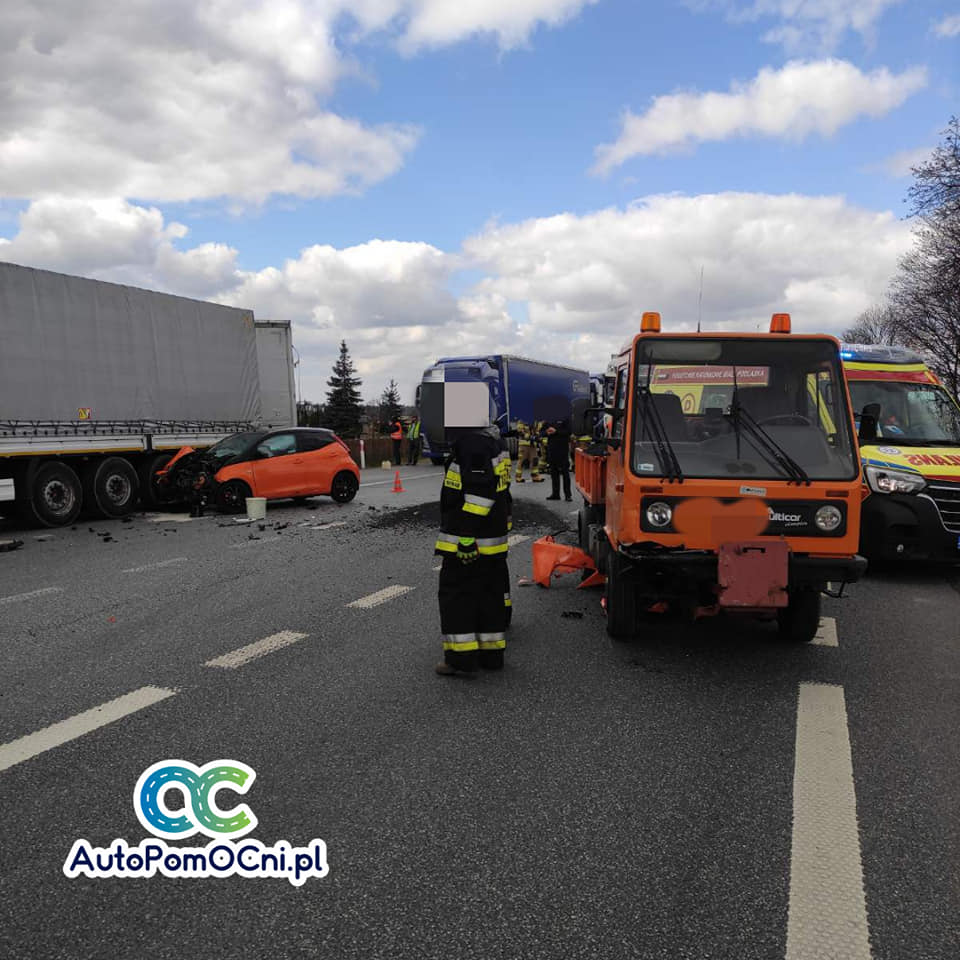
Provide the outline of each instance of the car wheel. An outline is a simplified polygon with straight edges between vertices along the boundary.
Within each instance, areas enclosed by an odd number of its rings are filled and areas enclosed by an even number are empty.
[[[782,638],[790,642],[803,643],[812,641],[818,632],[821,612],[821,600],[820,591],[813,589],[804,589],[791,594],[788,607],[778,609],[777,616],[779,633]]]
[[[120,457],[107,457],[101,460],[89,463],[84,470],[82,481],[84,503],[88,510],[102,517],[119,518],[127,515],[133,511],[137,503],[139,487],[139,479],[136,471],[130,462]]]
[[[443,466],[445,462],[445,457],[438,457],[432,456],[429,458],[432,465],[437,466]]]
[[[59,460],[41,465],[30,481],[27,508],[28,515],[44,526],[52,527],[68,525],[74,522],[79,514],[83,503],[82,487],[76,472],[68,465]]]
[[[148,509],[155,509],[162,502],[156,473],[165,467],[172,457],[172,453],[156,453],[145,456],[141,461],[138,468],[140,499],[142,506]]]
[[[335,475],[331,487],[330,495],[335,502],[342,503],[350,502],[355,497],[359,487],[359,482],[353,473],[346,471],[341,471]]]
[[[245,498],[252,497],[252,490],[244,481],[235,479],[225,482],[218,487],[216,494],[217,507],[223,512],[233,514],[240,513],[246,509]]]
[[[635,585],[625,578],[625,563],[619,554],[611,553],[607,563],[605,591],[606,609],[606,627],[608,635],[616,639],[630,639],[638,634],[639,626],[637,611],[637,598],[635,592]]]

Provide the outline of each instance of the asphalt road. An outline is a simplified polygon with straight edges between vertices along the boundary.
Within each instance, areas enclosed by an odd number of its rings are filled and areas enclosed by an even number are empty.
[[[841,601],[826,601],[823,643],[787,646],[764,624],[711,622],[661,628],[636,644],[607,639],[597,591],[578,591],[576,575],[557,580],[549,590],[515,584],[530,571],[530,542],[573,523],[573,504],[544,502],[545,486],[515,486],[514,616],[504,672],[463,680],[433,674],[440,650],[432,544],[439,471],[429,467],[404,470],[406,492],[391,493],[392,473],[368,470],[358,500],[341,507],[319,497],[308,507],[273,505],[264,524],[242,525],[229,518],[136,517],[132,522],[80,522],[74,530],[19,532],[25,548],[0,557],[0,905],[0,957],[94,957],[729,958],[956,959],[960,954],[960,629],[960,582],[951,571],[913,568],[876,573]],[[221,807],[245,801],[260,821],[253,835],[264,843],[326,841],[330,874],[295,885],[274,879],[67,879],[62,865],[78,837],[107,848],[120,836],[133,845],[149,835],[134,814],[133,787],[147,766],[174,757],[198,764],[229,758],[252,766],[257,778],[244,798],[221,792]],[[268,637],[275,640],[237,656],[233,668],[207,664]]]

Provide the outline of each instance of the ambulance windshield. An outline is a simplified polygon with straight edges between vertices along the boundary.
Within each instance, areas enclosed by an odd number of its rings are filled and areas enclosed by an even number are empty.
[[[632,427],[631,469],[639,476],[730,479],[851,480],[857,476],[858,468],[837,348],[830,340],[720,339],[677,340],[653,338],[639,342]]]
[[[880,409],[877,418],[877,439],[886,442],[894,442],[901,445],[960,446],[960,410],[945,390],[936,384],[893,380],[871,380],[851,379],[849,385],[850,393],[858,429],[861,414],[867,405],[878,404]]]

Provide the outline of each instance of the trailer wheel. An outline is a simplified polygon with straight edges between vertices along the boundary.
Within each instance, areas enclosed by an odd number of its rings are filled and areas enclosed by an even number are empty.
[[[131,463],[122,457],[107,457],[87,464],[82,476],[83,500],[88,509],[101,516],[111,518],[120,518],[132,512],[137,504],[139,487],[138,475]]]
[[[140,496],[141,503],[145,508],[154,509],[162,503],[159,491],[156,475],[172,458],[172,453],[154,453],[146,456],[142,459],[138,467],[138,473]]]
[[[353,500],[359,488],[359,484],[354,474],[348,471],[341,471],[335,475],[332,481],[330,495],[335,502],[340,503],[347,503]]]
[[[83,494],[80,480],[75,471],[67,464],[59,461],[55,461],[42,464],[29,481],[28,499],[26,503],[28,515],[42,525],[50,527],[63,526],[73,523],[79,514],[83,503]]]
[[[787,641],[799,643],[812,641],[819,629],[821,606],[820,591],[813,589],[804,589],[791,594],[788,607],[778,609],[777,618],[780,636]]]
[[[239,513],[246,509],[245,498],[252,497],[252,490],[243,480],[233,479],[219,486],[216,493],[216,505],[222,512],[232,514]]]
[[[634,587],[625,577],[625,563],[617,553],[611,553],[607,563],[605,591],[606,609],[606,627],[608,635],[616,639],[628,639],[633,637],[640,631],[637,613],[637,603]]]

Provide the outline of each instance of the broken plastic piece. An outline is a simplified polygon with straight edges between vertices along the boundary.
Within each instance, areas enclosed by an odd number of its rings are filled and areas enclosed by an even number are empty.
[[[560,574],[580,570],[588,570],[592,573],[577,588],[592,586],[605,582],[605,578],[597,572],[593,559],[584,551],[577,547],[556,542],[553,537],[548,535],[535,541],[532,547],[533,563],[533,580],[542,586],[549,587],[551,578]]]

